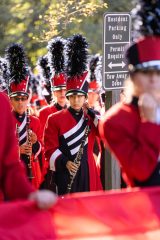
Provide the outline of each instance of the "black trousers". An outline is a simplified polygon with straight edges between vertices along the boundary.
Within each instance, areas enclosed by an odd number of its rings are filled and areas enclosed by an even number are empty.
[[[46,174],[43,182],[41,183],[40,188],[41,189],[47,189],[53,192],[57,193],[57,187],[55,183],[55,172],[50,170],[48,170],[47,174]]]

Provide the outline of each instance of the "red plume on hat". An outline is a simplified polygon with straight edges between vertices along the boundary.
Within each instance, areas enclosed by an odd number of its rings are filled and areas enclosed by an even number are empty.
[[[102,82],[102,69],[101,58],[99,54],[97,54],[95,55],[90,57],[89,62],[90,78],[89,87],[88,92],[99,92],[101,88]]]
[[[88,44],[86,40],[83,36],[78,34],[79,35],[74,35],[70,38],[68,39],[67,48],[67,60],[68,58],[66,71],[67,73],[67,91],[66,96],[69,96],[75,94],[83,95],[87,95],[88,89],[88,84],[87,77],[88,79],[87,65],[88,49],[87,51]]]
[[[48,43],[48,47],[47,47],[49,51],[48,54],[50,65],[52,73],[51,79],[51,83],[53,90],[53,91],[62,89],[66,89],[66,83],[65,64],[64,52],[65,46],[65,40],[60,37],[58,37],[53,39]]]
[[[26,57],[23,46],[21,44],[13,43],[15,44],[11,44],[6,50],[6,59],[8,60],[10,76],[9,87],[8,85],[9,91],[9,95],[12,97],[18,95],[27,95],[28,97],[27,89],[28,91],[28,85],[29,77],[28,66],[27,62]]]
[[[160,0],[140,0],[139,3],[136,8],[132,10],[133,15],[133,19],[135,23],[134,25],[137,31],[138,30],[139,31],[139,35],[142,35],[136,41],[136,42],[129,47],[126,52],[126,56],[128,63],[130,72],[131,71],[147,69],[156,69],[160,70]]]

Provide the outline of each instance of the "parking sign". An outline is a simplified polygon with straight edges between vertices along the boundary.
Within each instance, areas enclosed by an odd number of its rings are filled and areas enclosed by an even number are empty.
[[[128,74],[128,69],[125,60],[125,48],[127,44],[130,44],[131,18],[131,17],[129,13],[105,13],[104,16],[104,32],[103,30],[104,35],[103,54],[103,85],[104,89],[108,90],[117,89],[123,88],[123,81],[127,78]]]

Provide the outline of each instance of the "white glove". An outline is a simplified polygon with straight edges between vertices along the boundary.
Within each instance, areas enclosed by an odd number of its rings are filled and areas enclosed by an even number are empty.
[[[57,195],[52,192],[48,190],[40,190],[38,191],[33,192],[29,195],[28,199],[31,200],[35,201],[36,202],[38,207],[41,209],[47,209],[52,207],[57,201]]]

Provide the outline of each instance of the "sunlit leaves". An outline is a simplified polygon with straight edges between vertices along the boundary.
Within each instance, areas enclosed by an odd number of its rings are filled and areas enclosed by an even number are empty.
[[[95,30],[92,25],[95,17],[102,20],[103,19],[102,15],[106,10],[106,4],[101,0],[33,0],[0,0],[0,38],[1,36],[0,55],[3,56],[4,54],[4,50],[9,43],[18,42],[23,44],[25,48],[31,64],[34,65],[36,62],[39,56],[46,53],[46,49],[47,41],[56,36],[61,34],[64,38],[76,33],[74,32],[79,32],[89,38],[93,39],[94,33],[90,32]],[[99,36],[99,31],[101,35],[101,30],[97,29],[98,34],[97,39]],[[83,24],[86,24],[86,29],[82,28]],[[101,46],[96,44],[97,49]],[[101,40],[99,37],[99,43]]]
[[[93,15],[98,11],[107,7],[107,4],[99,0],[89,0],[91,1],[83,0],[75,1],[69,0],[71,1],[65,0],[59,0],[56,4],[52,5],[52,3],[49,8],[49,9],[44,16],[44,18],[45,22],[49,24],[49,29],[45,30],[44,34],[41,38],[41,39],[48,40],[57,35],[62,33],[67,28],[69,24],[74,23],[78,23],[82,22],[86,18]],[[42,15],[38,17],[42,18]]]

